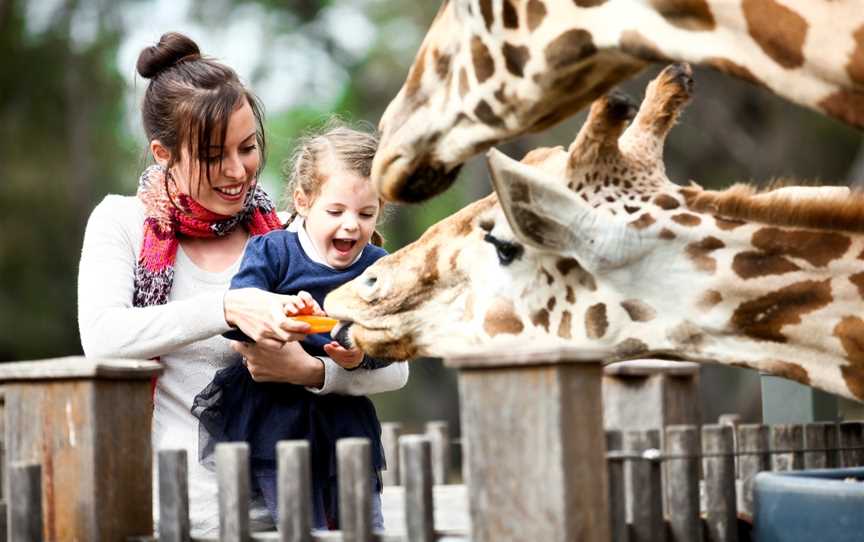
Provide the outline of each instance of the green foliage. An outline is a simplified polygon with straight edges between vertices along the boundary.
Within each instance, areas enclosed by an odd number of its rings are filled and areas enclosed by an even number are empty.
[[[4,59],[4,69],[0,71],[0,166],[3,179],[0,189],[0,323],[5,332],[0,337],[0,359],[32,359],[80,352],[75,311],[76,274],[84,222],[92,206],[108,192],[117,190],[133,159],[122,124],[123,98],[126,89],[113,64],[120,36],[115,32],[102,32],[94,42],[73,46],[67,18],[60,17],[40,35],[27,35],[24,30],[24,4],[12,2],[0,23],[0,54]]]

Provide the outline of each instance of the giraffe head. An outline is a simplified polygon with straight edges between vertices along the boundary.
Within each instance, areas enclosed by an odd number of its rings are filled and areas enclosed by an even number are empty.
[[[541,130],[570,116],[651,61],[685,61],[708,66],[765,87],[790,100],[812,108],[854,126],[864,127],[864,12],[855,1],[802,2],[793,7],[773,0],[628,1],[584,0],[445,0],[424,40],[400,92],[389,105],[380,122],[381,143],[371,171],[380,193],[387,199],[416,202],[438,194],[454,182],[460,163],[499,142],[527,132]]]
[[[372,176],[384,198],[415,203],[438,194],[453,183],[463,161],[495,144],[525,132],[541,130],[580,110],[620,81],[636,72],[645,63],[623,53],[598,50],[589,32],[580,28],[561,29],[555,24],[542,25],[548,14],[544,2],[533,0],[518,5],[506,0],[499,5],[489,0],[477,3],[461,0],[444,1],[421,46],[404,84],[380,120],[381,143],[373,165]]]
[[[486,346],[526,347],[566,342],[595,358],[610,360],[655,356],[739,365],[786,377],[864,401],[864,241],[861,233],[864,201],[829,191],[816,194],[781,191],[758,194],[739,186],[721,194],[673,184],[666,177],[662,160],[663,143],[692,89],[688,66],[667,67],[648,87],[644,101],[630,123],[634,109],[615,95],[596,100],[582,129],[570,146],[532,150],[519,163],[494,150],[487,157],[495,192],[430,228],[418,241],[380,260],[355,280],[332,292],[325,301],[326,313],[345,322],[350,342],[372,355],[402,359],[423,356],[444,356]]]
[[[662,169],[662,141],[692,89],[688,65],[668,67],[648,89],[646,99],[629,132],[621,136],[637,109],[629,100],[615,94],[595,100],[589,118],[569,149],[545,148],[532,151],[519,163],[494,150],[488,157],[495,193],[474,203],[430,228],[419,240],[380,261],[355,280],[330,294],[324,306],[330,315],[352,322],[349,333],[353,343],[371,354],[401,359],[463,350],[467,346],[512,340],[523,341],[535,339],[571,342],[581,336],[602,336],[605,317],[600,309],[593,309],[589,327],[579,330],[580,304],[587,303],[604,287],[602,269],[615,270],[638,258],[647,246],[633,222],[631,205],[640,206],[652,189],[668,183]],[[618,145],[619,135],[633,151],[633,162],[623,157]],[[625,305],[637,313],[644,308],[634,298]],[[597,179],[599,190],[576,186]],[[613,351],[618,345],[604,345]]]

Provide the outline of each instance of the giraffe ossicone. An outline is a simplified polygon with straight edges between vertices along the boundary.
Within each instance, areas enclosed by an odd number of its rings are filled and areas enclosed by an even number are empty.
[[[687,62],[711,67],[766,88],[787,99],[856,127],[864,128],[864,10],[857,0],[808,1],[748,0],[484,0],[445,0],[422,44],[402,89],[389,105],[380,122],[381,144],[372,169],[380,193],[389,200],[422,201],[446,189],[455,180],[460,163],[499,142],[529,132],[541,130],[566,118],[652,62]]]
[[[668,66],[649,86],[636,116],[617,97],[603,97],[593,102],[588,118],[571,146],[532,150],[519,163],[493,149],[487,156],[495,192],[432,226],[418,241],[380,260],[361,276],[331,293],[324,302],[327,313],[351,325],[345,334],[370,355],[400,358],[459,354],[483,347],[522,348],[541,345],[570,345],[609,361],[646,357],[659,357],[742,366],[785,377],[857,400],[864,400],[864,197],[840,189],[792,188],[759,194],[743,184],[720,193],[674,184],[666,177],[662,159],[663,141],[690,95],[690,71],[687,66]]]

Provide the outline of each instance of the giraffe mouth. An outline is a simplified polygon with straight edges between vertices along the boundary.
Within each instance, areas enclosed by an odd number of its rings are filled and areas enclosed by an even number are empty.
[[[397,155],[386,162],[377,176],[377,188],[386,200],[408,203],[418,203],[426,200],[443,192],[455,182],[461,168],[461,164],[449,168],[443,163],[422,162],[418,164],[414,161],[407,160],[402,155]]]

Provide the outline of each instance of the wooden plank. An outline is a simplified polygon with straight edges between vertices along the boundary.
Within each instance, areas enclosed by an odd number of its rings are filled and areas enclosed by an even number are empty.
[[[405,492],[404,511],[405,515],[407,540],[414,542],[432,542],[436,540],[434,529],[433,474],[431,453],[432,447],[428,437],[411,435],[400,437],[400,461],[404,468],[405,477],[404,484]]]
[[[74,356],[61,358],[0,364],[0,382],[8,382],[38,380],[81,379],[118,379],[122,380],[139,379],[148,380],[161,374],[163,368],[158,362],[117,359],[97,359]]]
[[[484,368],[495,370],[505,367],[533,366],[555,364],[582,364],[595,365],[609,353],[599,348],[595,350],[568,346],[559,346],[539,347],[533,344],[528,344],[517,346],[511,345],[473,348],[463,353],[455,353],[444,359],[445,365],[451,367],[461,369],[476,369],[480,370]]]
[[[827,440],[826,434],[828,427],[836,424],[826,422],[819,423],[809,423],[804,425],[804,446],[803,465],[805,469],[820,469],[828,467]]]
[[[385,422],[381,424],[382,428],[382,443],[387,465],[385,470],[382,473],[382,482],[386,486],[400,485],[400,468],[399,445],[399,439],[402,433],[402,424],[397,422]]]
[[[718,424],[731,426],[733,429],[732,433],[733,437],[733,449],[736,453],[739,449],[737,430],[738,426],[741,424],[741,416],[738,414],[723,414],[718,417]],[[734,456],[736,478],[740,478],[739,458]]]
[[[94,542],[124,540],[129,537],[153,534],[152,494],[153,457],[151,453],[150,431],[152,404],[149,380],[108,380],[59,380],[17,381],[5,384],[7,461],[33,462],[42,465],[43,516],[46,540],[86,540]]]
[[[608,470],[609,500],[610,529],[612,542],[629,542],[629,530],[627,516],[627,495],[625,487],[625,460],[618,458],[611,458],[607,460]],[[606,436],[607,452],[619,451],[623,450],[623,438],[621,430],[606,430]]]
[[[250,481],[249,448],[247,443],[232,443],[217,443],[216,450],[216,460],[220,523],[220,542],[247,542],[249,538],[250,518],[249,514],[250,496]]]
[[[659,430],[632,430],[623,432],[623,446],[626,451],[641,453],[647,452],[645,458],[628,460],[625,465],[626,477],[629,481],[630,500],[628,504],[628,515],[631,525],[633,539],[639,542],[662,542],[665,538],[665,526],[663,514],[663,494],[661,482],[661,465],[660,461],[650,459],[650,455],[659,456],[660,440]]]
[[[683,456],[679,458],[670,458],[665,461],[666,473],[666,499],[671,542],[699,542],[702,538],[702,525],[700,517],[699,472],[698,455],[700,451],[699,432],[698,426],[690,425],[676,425],[667,427],[665,431],[665,453],[671,456]]]
[[[604,366],[604,375],[609,376],[617,375],[620,376],[651,376],[660,373],[666,374],[672,376],[689,376],[698,375],[700,364],[691,362],[651,359],[639,360],[631,360],[612,363]]]
[[[159,504],[159,518],[158,533],[160,542],[190,542],[190,527],[188,489],[188,476],[187,451],[182,450],[161,450],[158,454]]]
[[[475,542],[510,540],[541,540],[548,542],[583,540],[602,542],[609,540],[608,490],[605,463],[605,435],[602,418],[601,363],[538,363],[544,359],[537,355],[535,366],[470,369],[459,370],[460,412],[471,517],[471,539]]]
[[[10,540],[8,536],[8,528],[7,505],[5,501],[0,501],[0,541],[5,541]]]
[[[770,444],[770,431],[768,425],[752,424],[740,424],[738,428],[738,443],[740,456],[738,457],[739,475],[741,482],[741,492],[738,498],[738,511],[752,518],[753,510],[753,489],[755,476],[759,472],[770,470],[771,466],[771,460],[769,452]]]
[[[839,443],[842,450],[841,455],[842,467],[856,467],[864,465],[864,423],[856,421],[849,421],[838,423],[838,431]]]
[[[707,425],[702,428],[703,465],[706,499],[706,533],[708,542],[738,542],[735,486],[734,447],[731,426]],[[709,454],[722,454],[713,457]]]
[[[372,542],[372,525],[371,521],[372,501],[371,474],[371,447],[367,438],[344,438],[337,441],[340,528],[342,533],[343,542]]]
[[[776,424],[770,426],[771,444],[772,471],[780,471],[799,470],[803,468],[803,455],[801,451],[803,447],[803,429],[801,424]]]
[[[827,453],[827,464],[828,468],[836,468],[840,466],[841,462],[839,447],[839,428],[837,423],[831,423],[826,426],[825,433]]]
[[[308,441],[302,440],[277,442],[278,480],[278,530],[280,534],[280,542],[309,542],[311,538],[312,520],[311,495],[312,489],[310,461],[310,449]]]
[[[443,485],[448,483],[451,459],[449,428],[446,421],[431,421],[426,423],[425,433],[429,439],[431,446],[431,458],[434,484],[439,485]]]
[[[40,542],[44,540],[43,525],[41,478],[42,476],[40,464],[13,462],[9,465],[8,478],[10,495],[15,496],[8,502],[8,532],[10,541]]]

